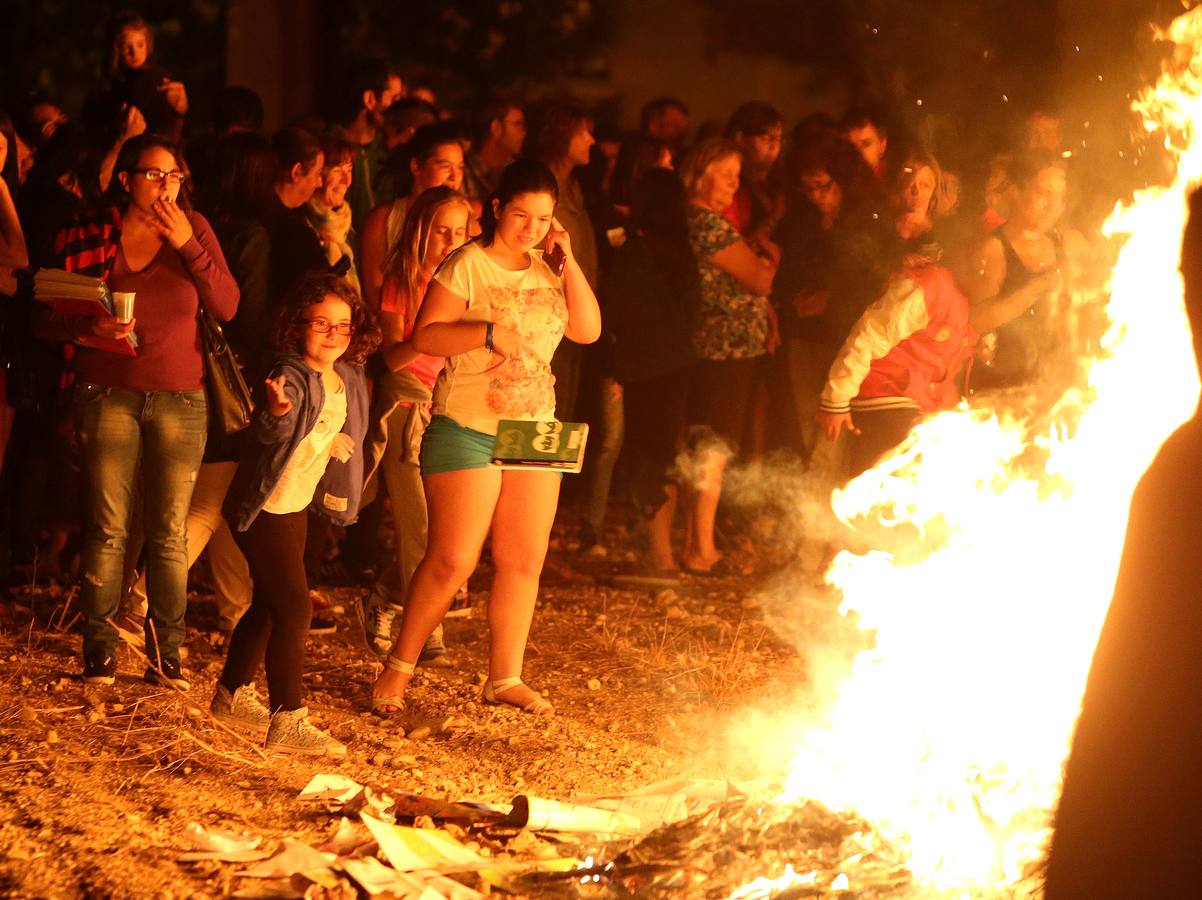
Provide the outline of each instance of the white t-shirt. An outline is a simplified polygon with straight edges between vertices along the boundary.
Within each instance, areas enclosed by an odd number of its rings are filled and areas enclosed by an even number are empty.
[[[471,242],[448,258],[433,279],[469,303],[460,321],[491,322],[516,330],[526,342],[527,352],[510,359],[481,347],[448,358],[433,391],[433,413],[447,416],[466,428],[495,435],[499,419],[551,420],[555,413],[554,377],[549,363],[565,332],[569,316],[563,282],[544,262],[542,251],[530,251],[530,265],[522,271],[508,271],[492,260],[478,242]]]
[[[347,417],[347,391],[340,379],[338,389],[325,391],[324,403],[314,427],[301,441],[286,464],[275,487],[262,508],[265,512],[280,515],[297,512],[308,507],[328,464],[331,446],[336,435],[341,431]]]

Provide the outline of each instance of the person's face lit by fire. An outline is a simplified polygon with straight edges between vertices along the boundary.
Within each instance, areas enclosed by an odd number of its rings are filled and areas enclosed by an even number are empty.
[[[302,206],[309,201],[322,184],[324,164],[324,154],[319,152],[315,158],[306,166],[302,163],[295,164],[288,176],[287,199],[286,204],[293,208]]]
[[[320,198],[323,205],[331,210],[341,207],[352,181],[353,173],[353,162],[348,160],[344,162],[323,168],[320,192]]]
[[[1025,143],[1028,149],[1038,149],[1060,151],[1063,146],[1062,123],[1060,117],[1050,113],[1036,112],[1027,118],[1025,125]]]
[[[1012,218],[1020,228],[1045,233],[1055,227],[1065,209],[1067,182],[1065,171],[1057,166],[1041,169],[1026,185],[1019,186],[1015,200]]]
[[[932,210],[935,193],[938,186],[935,173],[931,167],[923,165],[907,166],[903,172],[899,188],[899,199],[903,211],[916,216],[928,216]]]
[[[323,369],[330,366],[345,353],[352,339],[351,327],[353,322],[353,312],[348,304],[336,295],[330,294],[321,301],[308,307],[304,315],[305,327],[302,334],[304,355],[312,367]]]
[[[730,155],[711,162],[700,179],[697,188],[697,199],[705,206],[716,211],[720,211],[730,206],[739,187],[742,164],[739,156]]]
[[[402,81],[398,76],[393,75],[388,78],[385,89],[378,93],[371,90],[364,92],[364,107],[372,124],[377,128],[382,127],[385,112],[394,102],[404,96],[404,89]]]
[[[881,169],[881,163],[887,149],[887,140],[873,124],[869,123],[859,127],[848,129],[846,133],[847,139],[860,153],[866,162],[873,171],[879,173]]]
[[[843,196],[841,186],[830,175],[825,169],[806,173],[801,176],[801,188],[804,196],[815,208],[821,216],[824,222],[832,222],[839,212]]]
[[[502,207],[497,199],[493,201],[497,225],[495,235],[495,242],[511,252],[516,253],[528,252],[544,240],[551,226],[555,207],[554,199],[549,193],[520,193]]]
[[[451,252],[464,244],[467,239],[468,222],[470,209],[460,201],[455,203],[445,203],[435,214],[430,223],[425,249],[422,255],[422,267],[428,272],[433,272]]]
[[[164,147],[149,147],[140,154],[134,171],[119,173],[119,180],[129,195],[131,207],[148,216],[153,215],[154,205],[161,200],[167,203],[176,203],[182,185],[168,177],[159,177],[158,173],[177,176],[180,172],[180,167],[174,155]]]
[[[766,175],[779,157],[783,142],[783,126],[778,123],[769,128],[765,133],[758,135],[740,135],[737,141],[743,151],[748,171]]]
[[[659,117],[652,120],[648,125],[648,132],[652,136],[663,140],[673,147],[679,147],[687,134],[689,124],[688,115],[682,110],[674,106],[668,106]]]
[[[464,173],[464,156],[462,146],[456,140],[436,147],[430,157],[420,163],[416,160],[411,161],[411,171],[414,177],[414,196],[419,195],[430,188],[445,185],[458,191],[461,187]]]
[[[493,128],[501,147],[513,158],[521,154],[527,135],[527,121],[523,110],[515,107],[508,110],[503,118],[493,123]]]
[[[568,144],[567,157],[573,166],[584,166],[589,164],[590,149],[596,141],[592,133],[592,122],[584,122],[574,132]]]
[[[122,29],[118,41],[118,47],[122,64],[126,69],[133,70],[140,69],[147,61],[149,54],[149,45],[147,32],[142,27],[130,26]]]

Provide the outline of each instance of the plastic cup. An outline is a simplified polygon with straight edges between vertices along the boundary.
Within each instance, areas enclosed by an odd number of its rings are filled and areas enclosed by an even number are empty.
[[[133,320],[135,299],[135,292],[114,292],[112,295],[113,299],[114,313],[119,323],[127,323]]]

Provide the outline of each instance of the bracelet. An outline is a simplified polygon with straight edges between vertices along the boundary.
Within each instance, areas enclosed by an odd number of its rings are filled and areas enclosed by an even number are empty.
[[[486,325],[486,329],[484,346],[486,347],[490,354],[494,352],[494,323],[489,321]]]

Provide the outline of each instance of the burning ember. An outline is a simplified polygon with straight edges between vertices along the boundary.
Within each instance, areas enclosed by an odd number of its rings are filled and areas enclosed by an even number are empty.
[[[1115,208],[1103,231],[1122,245],[1108,285],[1110,324],[1095,359],[1081,360],[1081,378],[1048,411],[1032,418],[1002,408],[962,408],[927,421],[900,452],[835,495],[836,512],[846,523],[880,525],[905,551],[842,552],[826,577],[843,595],[842,609],[873,635],[873,647],[860,653],[833,706],[798,746],[782,803],[811,799],[862,817],[905,854],[916,880],[932,889],[975,894],[998,892],[1022,879],[1043,854],[1091,657],[1113,588],[1132,491],[1161,444],[1196,408],[1199,386],[1178,267],[1189,189],[1202,179],[1202,141],[1195,141],[1194,122],[1202,122],[1202,7],[1177,18],[1164,34],[1176,47],[1159,81],[1135,102],[1151,140],[1162,141],[1176,159],[1173,185],[1138,192],[1130,206]]]

